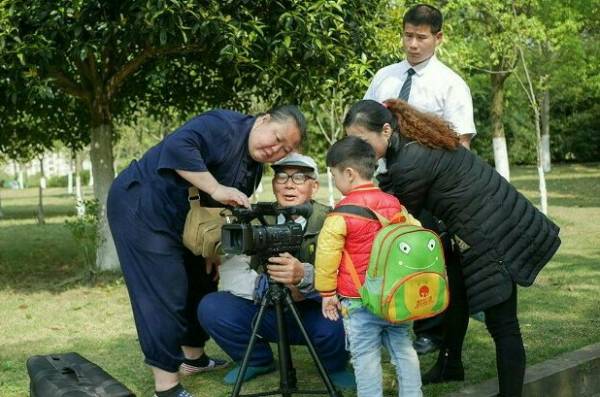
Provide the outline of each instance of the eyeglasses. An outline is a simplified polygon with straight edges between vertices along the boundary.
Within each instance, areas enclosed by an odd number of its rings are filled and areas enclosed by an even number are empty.
[[[280,184],[285,184],[291,178],[292,182],[297,185],[301,185],[305,183],[308,179],[315,179],[315,178],[302,172],[296,172],[290,175],[284,172],[277,172],[274,177],[275,183]]]

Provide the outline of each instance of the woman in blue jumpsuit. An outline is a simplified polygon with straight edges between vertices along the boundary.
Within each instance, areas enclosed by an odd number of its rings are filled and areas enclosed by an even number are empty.
[[[130,298],[139,341],[147,363],[152,367],[157,397],[190,395],[180,386],[178,372],[183,362],[182,369],[200,371],[212,368],[222,363],[211,360],[204,354],[203,347],[208,337],[197,322],[195,310],[201,297],[214,289],[207,274],[211,272],[212,264],[201,257],[196,257],[183,246],[181,238],[186,215],[189,209],[188,188],[193,185],[201,191],[201,203],[206,206],[231,205],[249,206],[249,197],[257,186],[262,174],[262,164],[275,162],[297,147],[305,134],[306,124],[303,115],[294,106],[285,106],[255,117],[225,110],[214,110],[199,115],[185,124],[147,152],[140,160],[132,162],[113,182],[108,198],[107,206],[108,218]]]

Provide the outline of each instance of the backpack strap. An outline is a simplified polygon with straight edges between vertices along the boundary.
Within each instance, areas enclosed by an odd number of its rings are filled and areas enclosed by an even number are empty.
[[[350,255],[347,250],[343,250],[346,255],[347,263],[349,272],[353,282],[357,289],[359,291],[362,285],[356,269],[353,263]]]
[[[372,210],[369,208],[357,205],[347,204],[335,208],[331,213],[342,213],[347,214],[354,215],[368,219],[372,220],[376,220],[380,222],[382,226],[386,226],[391,223],[389,220],[377,212]]]
[[[377,212],[370,209],[371,208],[351,204],[347,204],[335,208],[331,213],[340,213],[347,214],[378,221],[384,227],[390,224],[389,220]],[[353,263],[350,255],[348,251],[344,250],[347,261],[348,269],[353,282],[357,289],[359,291],[362,285],[356,269]]]

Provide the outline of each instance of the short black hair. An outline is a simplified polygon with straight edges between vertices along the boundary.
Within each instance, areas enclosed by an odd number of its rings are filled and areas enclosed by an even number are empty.
[[[275,107],[269,111],[267,113],[271,116],[271,120],[279,122],[294,122],[300,133],[300,143],[302,143],[306,137],[307,132],[307,123],[305,117],[301,111],[296,106],[292,105],[282,105],[284,106]]]
[[[443,22],[443,16],[440,10],[428,4],[418,4],[409,9],[404,16],[403,21],[403,28],[408,23],[415,26],[426,25],[430,26],[432,34],[436,34],[442,30]]]
[[[326,164],[330,167],[339,169],[343,169],[348,167],[356,170],[361,177],[365,179],[371,180],[377,167],[376,154],[372,146],[361,138],[354,136],[347,136],[333,144],[326,154]]]

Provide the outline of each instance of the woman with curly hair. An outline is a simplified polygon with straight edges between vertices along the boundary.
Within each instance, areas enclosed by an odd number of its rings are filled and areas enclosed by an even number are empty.
[[[559,228],[534,207],[529,201],[491,167],[477,156],[460,145],[458,137],[448,124],[438,117],[420,112],[400,100],[388,100],[381,104],[375,101],[363,100],[352,106],[343,121],[346,134],[360,137],[370,143],[385,166],[378,178],[381,189],[396,196],[412,214],[418,216],[423,209],[445,223],[459,252],[458,266],[452,264],[447,268],[450,285],[450,305],[444,317],[444,338],[436,364],[422,379],[424,384],[464,379],[461,351],[470,313],[485,312],[486,326],[495,343],[500,396],[521,396],[525,367],[525,353],[517,316],[517,285],[528,286],[532,284],[540,270],[552,257],[560,245]]]

